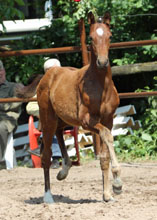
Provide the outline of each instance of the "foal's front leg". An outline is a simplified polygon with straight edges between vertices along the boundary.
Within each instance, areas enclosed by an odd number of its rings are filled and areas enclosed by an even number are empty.
[[[114,193],[119,194],[122,192],[122,183],[120,178],[120,174],[121,170],[118,162],[116,156],[113,145],[113,137],[110,130],[102,125],[100,124],[98,124],[99,132],[101,140],[106,144],[109,152],[111,162],[113,178],[114,178],[113,185],[112,183]]]
[[[108,149],[106,145],[102,143],[101,143],[100,147],[101,146],[99,154],[100,160],[100,164],[102,172],[103,189],[103,200],[107,202],[110,201],[114,200],[113,199],[110,192],[110,185],[109,174],[110,168],[109,170],[110,166],[110,157]]]
[[[108,150],[111,162],[113,177],[114,178],[113,185],[112,184],[114,193],[119,194],[122,192],[122,183],[120,177],[120,167],[116,157],[113,145],[113,137],[109,129],[104,126],[100,123],[99,123],[95,125],[95,132],[100,135],[101,140],[102,142],[102,146],[105,145],[106,145]],[[108,184],[109,178],[109,173],[108,175],[109,170],[107,166],[109,166],[109,165],[106,159],[107,158],[106,153],[107,151],[103,150],[105,149],[103,146],[100,156],[100,160],[101,168],[104,174],[103,179],[104,185],[103,183],[104,189],[104,200],[107,201],[114,199],[110,196],[110,193],[105,193],[108,192],[109,192],[109,188]]]

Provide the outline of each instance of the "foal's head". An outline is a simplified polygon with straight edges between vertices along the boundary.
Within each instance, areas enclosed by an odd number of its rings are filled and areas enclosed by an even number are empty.
[[[107,67],[109,64],[109,58],[108,58],[110,43],[110,39],[112,35],[110,31],[110,22],[111,18],[109,13],[105,13],[104,17],[99,18],[98,21],[95,21],[94,15],[91,13],[89,13],[88,18],[88,20],[91,26],[90,27],[90,34],[92,51],[93,51],[96,57],[96,64],[98,68],[100,68]]]

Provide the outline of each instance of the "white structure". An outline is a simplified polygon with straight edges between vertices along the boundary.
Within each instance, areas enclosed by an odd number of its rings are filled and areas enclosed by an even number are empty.
[[[43,11],[45,11],[45,17],[43,18],[30,19],[20,20],[10,21],[12,20],[4,21],[3,22],[5,29],[3,27],[1,23],[0,25],[0,32],[7,33],[5,34],[10,34],[26,32],[36,31],[40,30],[44,30],[46,28],[44,27],[49,27],[52,23],[53,16],[52,9],[52,2],[53,1],[49,0],[45,2],[45,7],[44,5]],[[17,36],[5,37],[0,37],[0,41],[3,42],[3,41],[16,40],[22,39],[22,36],[19,36],[15,35]]]
[[[8,33],[24,32],[35,31],[42,29],[46,28],[44,27],[46,26],[50,26],[51,24],[51,20],[48,18],[44,18],[42,19],[30,19],[22,20],[8,21],[4,21],[3,23],[6,29],[5,32]],[[0,31],[3,32],[4,32],[2,25],[0,23]]]

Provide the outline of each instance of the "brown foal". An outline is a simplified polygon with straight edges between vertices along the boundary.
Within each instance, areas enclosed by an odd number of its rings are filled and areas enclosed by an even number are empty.
[[[109,176],[110,160],[111,162],[113,177],[113,191],[118,194],[122,192],[122,185],[120,177],[120,167],[117,161],[113,145],[113,138],[111,134],[111,130],[113,125],[113,116],[116,109],[119,104],[119,98],[116,89],[112,80],[112,75],[108,57],[109,51],[111,34],[109,25],[110,21],[110,15],[107,13],[100,19],[96,22],[92,13],[90,13],[88,17],[90,25],[91,51],[91,59],[90,64],[80,69],[64,67],[54,67],[48,70],[39,83],[37,90],[37,97],[40,110],[40,117],[43,134],[43,145],[41,153],[42,165],[44,170],[45,188],[44,202],[49,203],[54,203],[53,197],[50,191],[50,181],[49,170],[51,163],[51,147],[53,134],[56,134],[61,149],[63,160],[62,167],[57,176],[58,181],[66,178],[71,167],[71,162],[66,149],[63,138],[63,128],[68,125],[77,126],[81,126],[86,129],[99,135],[100,137],[100,150],[99,154],[102,173],[103,185],[103,200],[108,201],[113,200],[110,191]]]

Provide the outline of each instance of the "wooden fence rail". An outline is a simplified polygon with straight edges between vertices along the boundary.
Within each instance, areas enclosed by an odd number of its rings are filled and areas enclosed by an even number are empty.
[[[81,46],[70,46],[68,47],[52,48],[40,49],[24,50],[12,51],[8,51],[0,52],[0,57],[18,56],[31,55],[47,54],[51,54],[58,53],[56,54],[64,53],[68,53],[81,52],[82,50]],[[125,42],[111,43],[110,48],[113,49],[124,48],[128,48],[140,46],[149,45],[153,45],[157,44],[157,40],[144,40],[142,41],[135,41]],[[89,46],[86,47],[89,49]]]
[[[157,91],[152,91],[154,92],[137,92],[123,93],[119,93],[119,95],[120,99],[131,98],[139,98],[151,96],[157,96]],[[37,101],[37,98],[21,99],[23,98],[1,98],[0,101],[0,103],[4,103],[17,102],[24,102]]]

